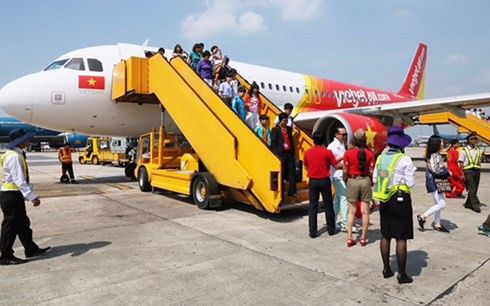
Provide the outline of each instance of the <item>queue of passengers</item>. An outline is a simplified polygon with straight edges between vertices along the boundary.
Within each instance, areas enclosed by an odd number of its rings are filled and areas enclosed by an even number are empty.
[[[358,242],[353,235],[355,231],[354,221],[359,202],[362,218],[362,229],[359,242],[362,247],[369,243],[368,231],[370,204],[373,200],[379,202],[381,235],[380,250],[383,263],[383,277],[388,278],[394,275],[390,265],[390,243],[393,238],[396,242],[396,256],[398,264],[398,274],[397,279],[400,284],[412,282],[412,278],[406,274],[407,248],[407,239],[413,239],[413,213],[410,190],[415,184],[415,167],[410,157],[404,153],[404,149],[411,143],[411,139],[401,127],[393,127],[388,130],[387,150],[375,159],[374,153],[367,147],[365,130],[360,129],[356,131],[347,145],[347,130],[338,126],[333,143],[325,147],[325,135],[318,131],[313,133],[314,146],[305,152],[304,162],[309,178],[309,237],[314,238],[318,237],[317,224],[317,216],[320,194],[322,195],[328,235],[337,234],[337,226],[335,220],[340,212],[340,230],[347,233],[347,247],[353,247]],[[458,166],[448,168],[441,154],[444,144],[443,140],[438,134],[430,137],[425,153],[426,169],[425,186],[434,202],[424,213],[416,216],[420,230],[424,231],[426,222],[431,215],[435,216],[431,227],[436,231],[446,233],[450,231],[441,224],[442,211],[446,205],[445,194],[454,192],[449,179],[454,175],[460,176],[459,171],[463,171],[469,195],[464,207],[479,213],[481,204],[477,195],[479,181],[481,152],[477,145],[478,137],[473,131],[467,136],[468,144],[456,158]],[[484,223],[477,228],[484,235],[490,235],[490,215]],[[335,186],[335,202],[332,198],[331,183]],[[458,141],[452,141],[453,146]]]

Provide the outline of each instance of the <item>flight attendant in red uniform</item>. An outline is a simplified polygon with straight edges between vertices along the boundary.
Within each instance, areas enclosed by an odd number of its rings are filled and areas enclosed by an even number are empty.
[[[458,146],[459,148],[459,143],[457,139],[453,139],[450,143],[450,147],[447,152],[447,161],[448,169],[451,173],[451,176],[449,177],[449,181],[452,191],[445,194],[447,198],[464,198],[463,194],[464,188],[464,178],[462,170],[458,163],[459,155]]]

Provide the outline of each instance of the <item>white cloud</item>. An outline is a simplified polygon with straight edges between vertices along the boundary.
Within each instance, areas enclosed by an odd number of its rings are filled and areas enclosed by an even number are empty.
[[[182,26],[182,33],[185,38],[191,40],[203,40],[211,36],[221,33],[244,36],[262,32],[267,29],[264,17],[255,11],[270,8],[279,9],[283,21],[290,22],[307,21],[320,15],[323,10],[323,0],[213,0],[209,0],[204,3],[206,3],[206,9],[201,13],[185,16]]]
[[[446,58],[446,63],[449,64],[453,64],[451,65],[458,64],[462,64],[466,63],[467,59],[466,56],[459,54],[452,54]]]
[[[322,13],[323,9],[323,0],[269,0],[272,4],[278,7],[281,11],[281,15],[284,20],[288,22],[305,21],[317,17]]]
[[[262,16],[252,11],[240,11],[241,1],[237,0],[214,0],[206,2],[207,7],[204,12],[196,15],[190,15],[185,18],[182,27],[183,36],[190,40],[199,40],[204,39],[219,33],[225,33],[237,35],[245,35],[258,33],[267,29],[267,27]]]

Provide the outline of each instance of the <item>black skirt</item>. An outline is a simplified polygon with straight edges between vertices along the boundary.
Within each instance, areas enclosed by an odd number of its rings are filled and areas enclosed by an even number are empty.
[[[380,213],[380,217],[381,233],[384,238],[390,239],[392,238],[400,240],[404,240],[413,239],[413,214],[410,194],[403,193],[403,202],[397,202],[397,194],[393,195],[387,202],[381,202],[379,211]]]

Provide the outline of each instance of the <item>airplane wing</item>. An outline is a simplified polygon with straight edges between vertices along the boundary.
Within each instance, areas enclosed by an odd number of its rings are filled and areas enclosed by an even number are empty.
[[[490,106],[490,93],[484,93],[480,94],[476,94],[438,98],[407,101],[368,106],[348,109],[344,110],[342,109],[323,111],[317,111],[302,113],[296,115],[295,122],[310,125],[312,121],[319,119],[326,115],[334,113],[345,112],[353,113],[363,115],[397,117],[402,117],[409,118],[423,114],[443,112],[451,112],[460,117],[465,117],[465,110]]]

